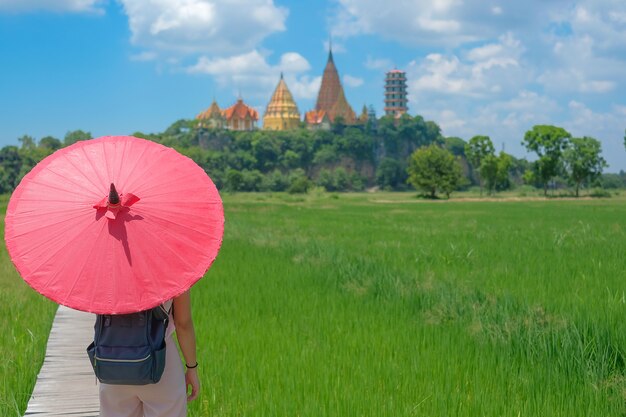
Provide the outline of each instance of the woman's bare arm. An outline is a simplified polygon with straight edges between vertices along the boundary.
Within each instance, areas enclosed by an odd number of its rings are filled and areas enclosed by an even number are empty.
[[[186,386],[191,388],[191,392],[188,396],[188,402],[193,400],[199,395],[200,386],[197,369],[193,366],[197,364],[196,350],[196,340],[194,327],[192,318],[190,292],[187,291],[174,299],[173,303],[174,313],[174,322],[176,329],[176,336],[186,364],[193,367],[186,370],[185,376]]]

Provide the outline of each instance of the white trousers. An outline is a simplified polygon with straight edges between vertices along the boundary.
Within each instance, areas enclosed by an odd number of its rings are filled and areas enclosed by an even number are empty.
[[[164,372],[160,381],[156,384],[142,385],[118,385],[100,384],[99,394],[100,398],[100,417],[186,417],[187,413],[186,388],[182,363],[177,350],[177,346],[170,335],[166,340],[166,362]]]

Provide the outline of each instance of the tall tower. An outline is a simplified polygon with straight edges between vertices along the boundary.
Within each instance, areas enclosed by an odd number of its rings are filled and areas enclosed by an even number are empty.
[[[386,115],[397,117],[407,112],[408,110],[407,90],[406,81],[406,72],[395,69],[386,73],[385,84],[385,108],[384,108]]]
[[[323,112],[327,115],[332,123],[337,116],[341,116],[345,124],[354,124],[356,121],[356,115],[347,100],[342,86],[338,72],[333,59],[332,50],[329,50],[328,60],[324,70],[321,84],[317,99],[315,110],[307,112],[307,120],[312,119],[318,119]]]

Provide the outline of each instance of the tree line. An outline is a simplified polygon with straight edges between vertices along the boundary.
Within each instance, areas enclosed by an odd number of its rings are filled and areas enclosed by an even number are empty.
[[[309,130],[304,125],[298,129],[280,132],[263,130],[235,131],[208,128],[195,120],[178,120],[162,132],[150,134],[135,131],[134,135],[174,148],[192,159],[208,173],[219,189],[229,191],[272,191],[305,192],[315,186],[331,191],[359,191],[373,187],[388,190],[406,190],[413,187],[432,197],[475,186],[488,195],[526,183],[543,188],[546,195],[551,183],[557,179],[571,184],[577,196],[582,186],[591,184],[599,178],[606,163],[602,158],[600,142],[590,137],[574,138],[563,129],[555,126],[534,126],[522,139],[526,148],[537,155],[537,160],[532,163],[501,151],[497,154],[490,138],[481,134],[466,141],[457,137],[444,137],[437,123],[406,114],[397,119],[387,116],[356,125],[345,125],[339,117],[329,130]],[[63,139],[47,136],[38,140],[26,134],[18,139],[20,146],[9,145],[0,149],[0,192],[11,192],[27,172],[38,162],[56,150],[92,136],[88,131],[76,130],[67,133]]]

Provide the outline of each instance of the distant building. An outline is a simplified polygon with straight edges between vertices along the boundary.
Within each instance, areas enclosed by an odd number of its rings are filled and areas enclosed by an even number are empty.
[[[308,128],[312,130],[319,130],[317,129],[326,130],[330,130],[332,123],[326,111],[322,110],[313,110],[305,113],[305,122]]]
[[[225,120],[225,127],[230,130],[242,131],[245,130],[252,130],[256,128],[256,122],[258,121],[259,117],[257,110],[245,104],[240,97],[235,104],[221,112]]]
[[[199,122],[199,126],[208,128],[221,129],[225,127],[226,121],[222,114],[222,112],[217,103],[214,99],[211,105],[208,109],[201,113],[196,116],[196,118]]]
[[[386,73],[385,84],[385,108],[384,108],[386,115],[397,117],[401,116],[403,114],[407,113],[408,107],[406,77],[406,72],[395,69]]]
[[[378,122],[375,109],[374,108],[371,104],[368,108],[368,120],[369,124],[372,129],[376,129],[377,128]]]
[[[369,116],[368,109],[366,105],[363,105],[363,107],[361,113],[358,117],[358,119],[357,119],[359,124],[366,124],[369,118]]]
[[[300,123],[300,113],[291,93],[286,84],[281,73],[280,80],[267,106],[263,121],[263,128],[269,130],[285,130],[294,129],[298,127]]]
[[[326,116],[331,124],[337,117],[341,117],[345,124],[355,124],[357,118],[355,113],[347,101],[333,57],[332,50],[329,50],[328,60],[324,71],[315,109],[305,114],[305,120],[309,125],[310,121],[322,121]],[[319,128],[320,126],[309,126],[312,128]]]

